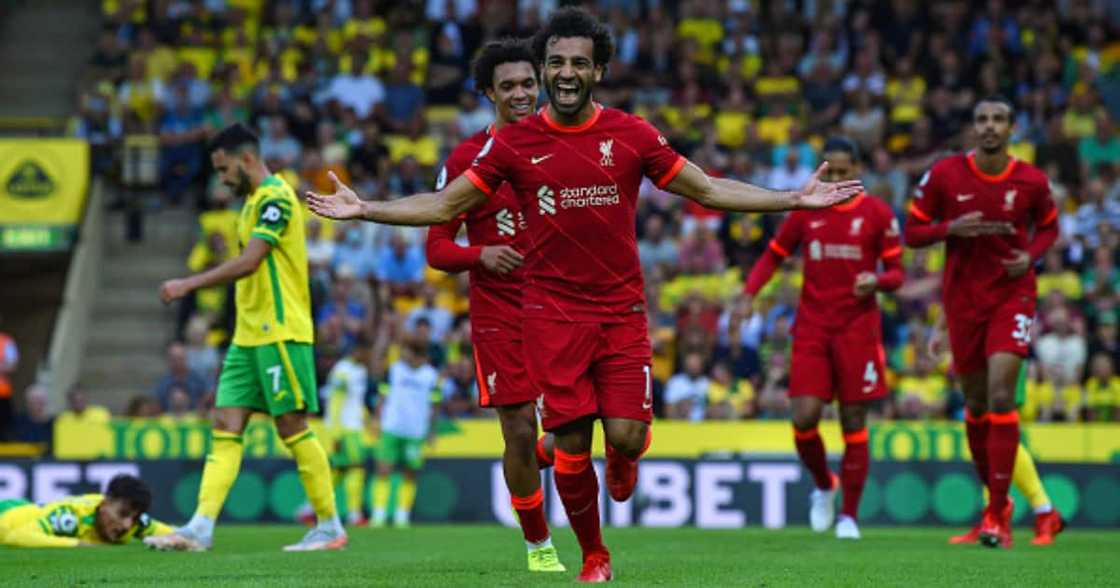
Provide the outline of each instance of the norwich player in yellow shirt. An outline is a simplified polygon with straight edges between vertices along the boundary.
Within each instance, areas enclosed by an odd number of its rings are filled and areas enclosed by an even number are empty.
[[[104,495],[96,494],[69,497],[40,506],[22,499],[0,500],[0,545],[15,547],[71,547],[126,543],[132,539],[171,534],[171,527],[150,518],[147,513],[151,503],[151,493],[145,483],[139,479],[128,475],[118,475],[111,480]]]
[[[336,511],[330,465],[323,447],[308,426],[306,413],[318,411],[304,216],[293,189],[278,176],[271,173],[261,159],[258,137],[240,122],[221,131],[210,143],[211,159],[220,180],[238,196],[247,197],[237,221],[241,254],[210,270],[181,279],[168,280],[160,286],[160,297],[167,303],[198,289],[236,281],[235,293],[237,318],[233,340],[222,367],[216,395],[211,453],[207,456],[200,486],[197,510],[189,522],[167,538],[154,537],[144,541],[155,548],[173,548],[185,539],[193,551],[211,548],[214,524],[239,470],[242,454],[242,433],[252,412],[271,414],[281,437],[295,458],[303,487],[319,521],[300,542],[283,548],[287,551],[342,549],[348,541]]]

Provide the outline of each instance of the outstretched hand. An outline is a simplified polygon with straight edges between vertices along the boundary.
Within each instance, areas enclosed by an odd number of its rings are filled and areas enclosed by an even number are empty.
[[[816,170],[802,189],[795,195],[795,203],[797,208],[826,208],[845,201],[863,192],[863,183],[859,180],[850,180],[838,182],[824,182],[819,178],[829,165],[826,160]]]
[[[309,208],[316,214],[325,217],[338,220],[362,219],[362,204],[356,193],[349,187],[342,183],[332,170],[328,175],[334,186],[335,190],[333,194],[325,195],[310,191],[306,193]]]

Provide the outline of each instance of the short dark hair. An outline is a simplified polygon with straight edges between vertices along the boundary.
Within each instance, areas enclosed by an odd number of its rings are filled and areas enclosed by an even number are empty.
[[[514,38],[504,38],[499,40],[487,43],[480,51],[472,63],[472,73],[476,90],[481,93],[493,88],[493,80],[496,68],[500,65],[508,63],[528,62],[533,70],[534,77],[539,80],[539,62],[535,59],[527,41]]]
[[[822,154],[832,152],[841,152],[849,154],[853,161],[859,163],[861,155],[859,147],[855,142],[843,136],[833,136],[826,141],[821,151]]]
[[[1014,103],[1008,98],[1002,95],[997,94],[987,96],[977,101],[973,109],[974,113],[976,107],[983,103],[995,103],[1004,105],[1009,109],[1009,117],[1014,118],[1016,110]]]
[[[151,505],[152,498],[150,488],[140,479],[131,475],[121,474],[111,479],[105,494],[107,498],[124,501],[138,513],[144,513],[148,511]]]
[[[259,151],[259,139],[256,133],[243,123],[238,122],[226,127],[210,140],[208,147],[208,152],[213,152],[220,149],[231,153],[236,152],[244,148],[249,147],[255,151]]]
[[[610,30],[596,18],[584,9],[577,7],[567,7],[556,10],[552,13],[546,25],[533,36],[533,53],[539,63],[544,63],[547,52],[547,46],[552,38],[590,38],[594,44],[593,57],[594,65],[606,67],[610,62],[614,49],[614,42]]]

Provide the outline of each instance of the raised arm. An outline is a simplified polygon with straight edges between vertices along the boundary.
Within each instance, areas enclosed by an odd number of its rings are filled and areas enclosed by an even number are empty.
[[[691,199],[708,208],[731,211],[750,212],[782,211],[804,208],[825,208],[844,201],[863,191],[862,183],[857,180],[834,183],[822,182],[820,176],[827,166],[827,162],[821,164],[801,191],[775,191],[731,179],[712,178],[691,162],[687,162],[665,188],[670,191]]]
[[[333,172],[328,173],[335,187],[334,194],[307,193],[307,201],[310,209],[318,215],[339,220],[358,219],[392,225],[423,226],[446,223],[484,202],[487,196],[465,175],[461,175],[447,185],[443,190],[418,194],[389,201],[362,201],[351,188],[340,182]]]

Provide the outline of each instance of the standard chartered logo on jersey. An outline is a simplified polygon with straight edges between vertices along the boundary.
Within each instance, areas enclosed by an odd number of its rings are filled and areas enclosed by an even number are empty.
[[[565,209],[608,206],[618,205],[620,201],[620,191],[617,184],[601,184],[595,185],[562,188],[559,193],[559,209]],[[541,214],[556,215],[556,195],[554,190],[546,185],[542,185],[537,191],[539,207]]]

